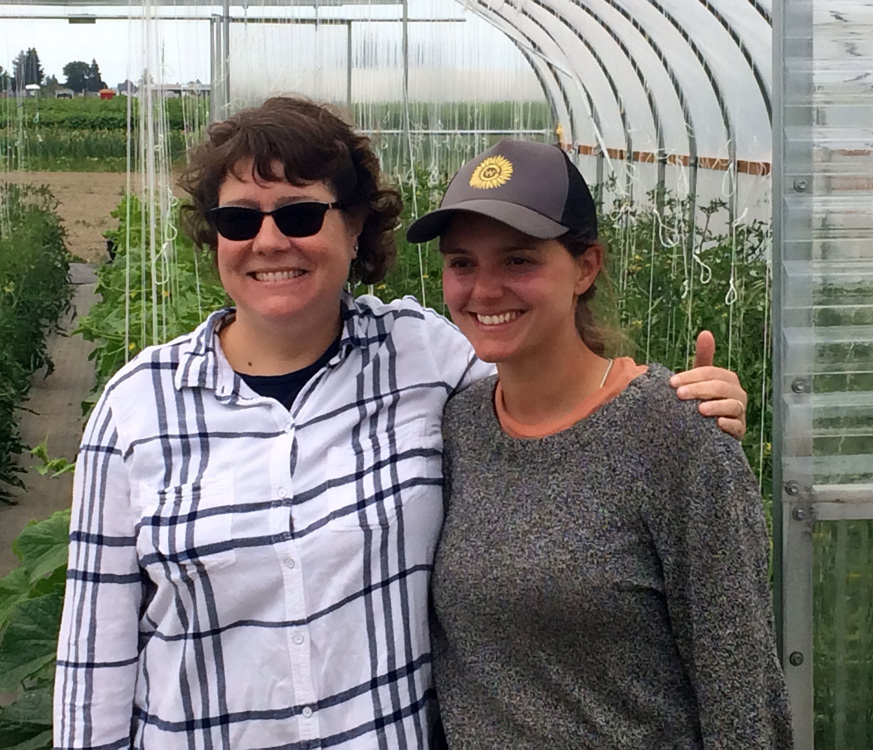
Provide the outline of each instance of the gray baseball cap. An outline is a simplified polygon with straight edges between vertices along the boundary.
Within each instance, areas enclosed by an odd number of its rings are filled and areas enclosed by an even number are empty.
[[[453,215],[460,211],[469,212],[493,218],[531,236],[542,239],[553,239],[571,230],[594,240],[597,236],[597,220],[594,202],[585,180],[563,150],[556,146],[533,142],[505,139],[462,166],[450,182],[439,208],[424,215],[410,225],[407,232],[407,240],[414,243],[425,242],[444,234]]]

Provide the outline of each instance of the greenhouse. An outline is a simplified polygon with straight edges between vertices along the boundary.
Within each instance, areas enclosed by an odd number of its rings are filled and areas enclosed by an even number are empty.
[[[369,139],[385,178],[401,197],[395,262],[383,277],[360,279],[344,293],[389,301],[410,295],[444,316],[451,312],[443,294],[443,239],[409,243],[404,230],[438,206],[458,169],[505,138],[554,145],[591,187],[613,300],[599,293],[595,312],[616,325],[636,363],[660,363],[676,373],[694,367],[697,333],[712,330],[716,343],[714,365],[735,372],[748,397],[742,448],[761,490],[770,540],[770,571],[777,643],[797,750],[864,750],[873,747],[873,6],[866,0],[295,0],[142,2],[50,0],[0,1],[0,487],[0,748],[52,748],[52,689],[66,574],[74,461],[86,422],[111,379],[143,350],[191,332],[234,295],[185,231],[189,199],[178,183],[209,126],[276,96],[302,96],[327,105]],[[420,739],[340,740],[289,738],[286,747],[430,747]],[[322,695],[294,714],[328,722]],[[257,741],[221,738],[216,747],[257,747]],[[143,739],[131,729],[130,747],[160,747]],[[331,472],[337,449],[324,448],[323,461]],[[158,627],[144,617],[140,639]]]

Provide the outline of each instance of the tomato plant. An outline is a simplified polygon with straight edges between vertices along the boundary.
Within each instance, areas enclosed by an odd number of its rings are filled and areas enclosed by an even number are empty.
[[[56,202],[46,188],[0,184],[0,342],[0,493],[0,501],[10,502],[12,487],[23,487],[16,456],[24,450],[18,431],[18,410],[27,397],[32,375],[43,367],[48,374],[53,369],[46,346],[47,335],[69,309],[72,290],[69,279],[69,256],[64,244],[64,234],[55,211]]]

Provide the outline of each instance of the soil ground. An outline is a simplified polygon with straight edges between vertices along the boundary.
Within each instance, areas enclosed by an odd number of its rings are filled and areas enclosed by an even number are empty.
[[[73,255],[87,262],[73,264],[71,275],[75,286],[72,312],[62,323],[62,333],[51,335],[48,345],[55,371],[46,378],[41,371],[34,376],[30,397],[21,413],[20,431],[25,444],[34,445],[47,438],[49,455],[74,460],[83,427],[81,403],[89,394],[94,382],[94,368],[88,358],[92,345],[77,336],[68,335],[75,329],[77,314],[85,314],[96,299],[93,265],[106,258],[106,245],[102,233],[115,225],[110,213],[118,204],[126,187],[127,175],[112,173],[61,173],[39,172],[0,175],[1,179],[49,186],[59,203],[57,210],[65,226],[67,246]],[[0,505],[0,578],[19,562],[11,550],[11,543],[31,520],[41,520],[70,505],[72,486],[72,474],[53,479],[41,476],[32,468],[23,476],[27,489],[16,493],[17,506]],[[21,456],[20,463],[28,468],[37,461],[29,456]]]
[[[123,173],[55,172],[24,172],[0,174],[0,181],[47,185],[59,203],[57,211],[66,228],[68,249],[76,256],[86,262],[101,262],[106,256],[106,242],[102,234],[116,225],[109,213],[119,205],[127,184],[127,175]]]

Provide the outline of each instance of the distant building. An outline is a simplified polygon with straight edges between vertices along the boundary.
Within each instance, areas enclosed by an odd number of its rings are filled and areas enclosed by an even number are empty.
[[[199,80],[183,84],[177,83],[151,84],[153,91],[163,93],[165,97],[174,98],[182,96],[200,96],[209,94],[211,89],[210,84],[203,84]]]
[[[62,99],[71,99],[74,97],[74,93],[71,89],[64,87],[55,90],[54,94],[55,98]]]
[[[126,80],[115,87],[116,92],[120,95],[136,95],[138,91],[138,86],[129,80]]]
[[[25,86],[26,96],[29,97],[38,97],[40,93],[41,88],[39,84],[28,84]]]

